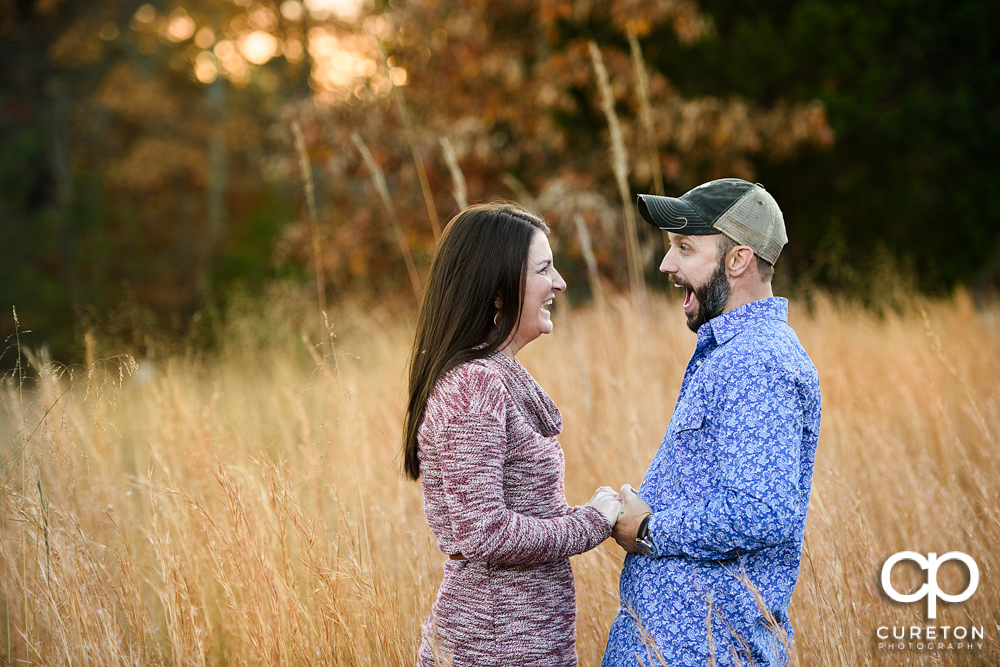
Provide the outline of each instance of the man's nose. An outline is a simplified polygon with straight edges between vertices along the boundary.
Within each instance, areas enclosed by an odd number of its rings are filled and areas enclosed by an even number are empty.
[[[667,273],[672,274],[677,272],[678,268],[675,262],[673,262],[671,256],[669,252],[667,252],[664,257],[659,267],[659,271],[663,273]]]

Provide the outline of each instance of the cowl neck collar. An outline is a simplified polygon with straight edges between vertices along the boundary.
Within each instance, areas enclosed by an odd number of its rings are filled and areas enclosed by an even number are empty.
[[[538,433],[545,437],[553,437],[562,432],[562,418],[559,410],[546,393],[516,358],[512,359],[502,352],[498,351],[481,360],[486,364],[498,370],[503,383],[526,422]]]

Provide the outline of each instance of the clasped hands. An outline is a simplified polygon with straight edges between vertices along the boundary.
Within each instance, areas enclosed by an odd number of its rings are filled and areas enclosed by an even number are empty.
[[[633,488],[628,484],[624,484],[617,494],[611,487],[603,486],[597,489],[593,497],[587,504],[596,508],[602,512],[612,526],[612,536],[621,547],[628,553],[637,553],[636,544],[636,536],[639,525],[644,517],[652,513],[650,506],[641,499]]]

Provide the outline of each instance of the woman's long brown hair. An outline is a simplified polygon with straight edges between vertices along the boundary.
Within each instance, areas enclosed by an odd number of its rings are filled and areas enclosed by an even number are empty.
[[[459,213],[450,222],[440,240],[420,309],[410,364],[407,410],[404,422],[404,471],[409,478],[416,480],[420,475],[417,436],[429,396],[440,376],[462,363],[492,354],[507,340],[518,325],[523,300],[528,252],[533,235],[539,231],[548,234],[549,229],[541,218],[514,204],[503,202],[472,206]],[[501,303],[499,323],[494,326],[495,302],[499,295]]]

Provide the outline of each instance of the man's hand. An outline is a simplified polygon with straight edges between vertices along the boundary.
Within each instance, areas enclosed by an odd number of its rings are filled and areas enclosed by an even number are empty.
[[[625,484],[621,487],[620,494],[623,505],[617,521],[613,527],[612,536],[621,547],[628,553],[638,553],[636,547],[636,535],[640,524],[644,517],[652,513],[651,507],[643,501],[629,484]]]

